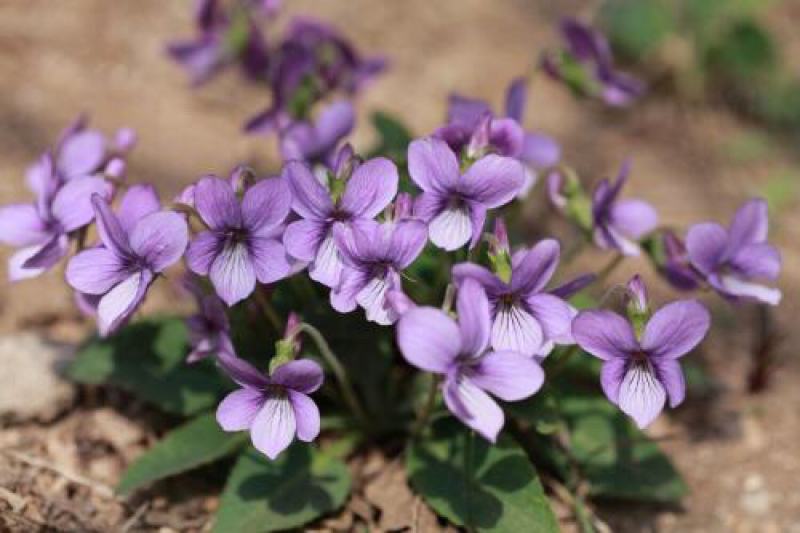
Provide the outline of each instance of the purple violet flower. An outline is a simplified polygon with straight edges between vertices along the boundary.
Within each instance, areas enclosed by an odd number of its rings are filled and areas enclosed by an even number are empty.
[[[749,201],[739,208],[727,230],[717,223],[700,223],[691,227],[687,236],[687,246],[689,258],[692,264],[707,280],[710,285],[722,295],[734,299],[748,299],[776,306],[781,300],[781,290],[759,284],[759,280],[775,281],[781,271],[781,257],[779,251],[773,246],[767,243],[768,225],[768,214],[767,203],[759,198]]]
[[[358,305],[364,308],[368,320],[383,325],[389,325],[395,322],[399,316],[396,309],[388,300],[389,293],[403,290],[400,275],[419,255],[427,242],[427,226],[419,220],[403,220],[396,222],[386,222],[382,224],[369,220],[352,224],[348,226],[337,224],[334,228],[334,238],[345,267],[340,284],[331,291],[331,305],[339,312],[350,312]]]
[[[482,286],[489,298],[491,323],[491,345],[494,350],[503,351],[509,350],[541,359],[548,355],[555,344],[572,344],[571,323],[577,311],[560,297],[543,291],[558,266],[560,251],[559,243],[551,238],[539,242],[531,250],[522,250],[514,254],[509,279],[505,280],[481,266],[471,263],[461,263],[453,266],[453,279],[459,287],[467,280],[474,280]]]
[[[656,211],[649,203],[636,199],[616,200],[628,177],[630,170],[630,161],[624,161],[616,181],[612,184],[606,179],[601,180],[594,192],[592,209],[595,241],[598,246],[605,249],[615,249],[625,255],[639,255],[641,250],[637,241],[657,227],[658,223],[658,215]]]
[[[14,281],[35,277],[52,267],[69,252],[69,234],[89,224],[94,218],[91,199],[96,193],[107,199],[111,197],[113,189],[110,183],[102,178],[85,176],[74,177],[65,183],[56,175],[51,156],[45,154],[37,164],[35,172],[29,172],[29,183],[37,195],[36,204],[19,204],[0,207],[0,243],[22,248],[9,258],[9,280]]]
[[[289,213],[292,197],[289,186],[283,178],[262,179],[246,190],[240,203],[229,180],[208,176],[199,181],[194,189],[194,203],[197,211],[209,229],[198,233],[189,245],[186,255],[187,265],[192,272],[209,277],[217,293],[226,304],[231,306],[248,297],[256,287],[256,281],[266,284],[275,282],[287,276],[292,269],[279,238],[282,223]]]
[[[678,359],[696,347],[709,329],[710,319],[708,311],[695,300],[681,300],[667,304],[657,311],[637,328],[614,311],[597,309],[581,311],[573,321],[572,331],[577,344],[585,351],[603,360],[601,375],[601,385],[608,399],[634,420],[639,428],[645,428],[659,415],[668,399],[670,407],[675,407],[683,401],[685,394],[685,381]],[[643,315],[638,311],[639,303],[635,315],[647,318],[649,311]],[[646,298],[646,293],[639,292],[635,299]]]
[[[192,363],[208,358],[217,358],[225,355],[232,356],[236,355],[230,336],[230,324],[224,304],[217,295],[206,293],[195,278],[188,281],[185,285],[197,301],[198,313],[185,320],[192,349],[186,361]]]
[[[279,366],[266,377],[246,361],[235,357],[224,356],[217,359],[221,366],[241,388],[227,395],[220,404],[216,414],[218,423],[227,432],[249,430],[253,446],[272,460],[290,445],[295,436],[301,441],[311,442],[318,436],[320,429],[320,414],[316,405],[309,395],[320,387],[324,377],[323,372],[317,363],[307,359],[294,360]]]
[[[86,250],[73,257],[67,265],[66,279],[75,290],[88,295],[101,296],[97,309],[100,333],[105,336],[116,330],[129,318],[142,302],[147,290],[157,275],[178,261],[186,249],[188,237],[188,227],[183,217],[175,212],[158,210],[158,202],[151,188],[143,186],[129,190],[116,215],[112,212],[107,201],[96,193],[92,198],[98,230],[103,246]]]
[[[336,222],[350,224],[360,221],[371,220],[383,211],[396,195],[399,180],[396,166],[387,158],[376,158],[367,161],[357,167],[346,181],[341,177],[334,177],[330,184],[330,189],[318,179],[306,165],[300,162],[289,162],[284,167],[282,175],[289,183],[293,193],[292,208],[302,219],[289,224],[284,235],[283,241],[289,254],[297,259],[309,262],[309,277],[333,289],[339,285],[343,267],[342,261],[333,236],[333,227]]]
[[[566,84],[577,93],[584,94],[603,100],[608,105],[620,107],[629,105],[644,93],[644,84],[634,77],[615,68],[611,50],[605,38],[600,32],[573,19],[565,19],[561,25],[561,33],[566,49],[558,56],[546,53],[542,58],[541,69],[551,77]]]
[[[349,135],[355,124],[355,111],[352,103],[348,101],[338,101],[325,106],[321,111],[317,119],[313,123],[305,122],[296,122],[281,134],[281,153],[284,161],[297,160],[313,162],[318,161],[326,162],[330,161],[340,140]]]
[[[686,245],[675,234],[672,230],[664,230],[661,236],[664,254],[664,260],[662,265],[659,265],[659,271],[672,286],[678,289],[687,291],[697,289],[700,285],[701,278],[691,265]]]
[[[408,157],[409,172],[412,179],[423,191],[415,203],[415,215],[429,224],[429,237],[435,245],[448,251],[456,250],[469,242],[472,248],[480,238],[488,209],[500,207],[513,200],[524,184],[525,172],[521,164],[516,159],[491,154],[483,156],[472,164],[463,175],[456,155],[443,140],[435,138],[428,138],[413,141],[409,146]]]
[[[489,300],[477,281],[467,279],[460,285],[457,300],[458,324],[442,311],[429,307],[413,308],[403,315],[397,326],[397,340],[402,354],[409,363],[423,370],[444,376],[443,395],[448,409],[465,424],[493,443],[504,423],[503,411],[488,393],[506,401],[519,401],[536,393],[544,382],[544,371],[534,359],[512,351],[487,351],[490,334]]]
[[[434,137],[443,139],[457,154],[466,148],[468,156],[475,157],[489,152],[518,159],[524,166],[526,173],[524,186],[520,190],[519,196],[524,197],[535,184],[539,173],[543,170],[554,166],[559,160],[561,153],[560,147],[552,137],[538,132],[526,132],[522,126],[526,102],[527,78],[521,77],[512,81],[507,91],[504,118],[496,118],[489,105],[485,102],[456,95],[450,97],[447,125],[440,128],[434,133]]]

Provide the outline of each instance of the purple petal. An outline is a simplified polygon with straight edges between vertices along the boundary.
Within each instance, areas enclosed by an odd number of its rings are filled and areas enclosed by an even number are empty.
[[[690,261],[698,270],[707,275],[714,272],[722,260],[728,239],[727,231],[719,225],[714,223],[700,223],[692,226],[689,230],[687,236],[686,245]]]
[[[359,294],[370,281],[370,277],[367,272],[346,267],[341,273],[340,282],[332,288],[330,295],[330,302],[332,307],[337,311],[341,313],[347,313],[355,310],[358,304],[357,299]]]
[[[178,261],[186,250],[188,239],[188,227],[184,217],[175,212],[169,211],[160,211],[148,215],[138,221],[130,234],[130,247],[156,273],[161,272]]]
[[[97,170],[104,157],[105,150],[103,136],[98,132],[91,130],[84,130],[68,136],[60,146],[57,158],[58,171],[67,179],[89,175]]]
[[[429,222],[428,231],[431,242],[438,247],[448,251],[453,251],[462,247],[470,241],[473,235],[472,211],[466,204],[460,205],[448,205]]]
[[[245,226],[252,235],[260,235],[272,229],[282,223],[289,213],[291,208],[292,198],[291,190],[286,180],[282,178],[270,178],[260,180],[246,191],[242,204],[242,215]]]
[[[290,273],[292,268],[288,260],[284,246],[278,241],[274,239],[257,237],[251,239],[249,243],[250,256],[255,274],[259,282],[264,284],[273,283],[287,277]]]
[[[380,157],[367,161],[358,167],[348,181],[342,197],[341,208],[346,212],[356,217],[373,218],[382,212],[389,204],[397,193],[398,182],[399,178],[395,164],[386,158]]]
[[[445,192],[453,189],[459,181],[460,175],[460,167],[456,155],[444,141],[433,138],[417,139],[410,143],[408,151],[408,166],[411,179],[425,192]]]
[[[356,118],[353,103],[347,100],[341,100],[327,105],[321,112],[317,120],[314,125],[316,136],[316,146],[315,152],[312,156],[322,155],[333,150],[337,143],[352,131],[355,125]]]
[[[487,210],[485,206],[476,202],[471,202],[469,211],[470,215],[470,221],[472,229],[472,235],[470,241],[470,249],[472,249],[479,243],[481,238],[483,235],[483,230],[485,223]]]
[[[399,317],[387,301],[387,295],[390,291],[398,289],[402,286],[398,275],[393,271],[389,270],[383,275],[371,277],[356,296],[357,303],[365,310],[366,314],[367,320],[383,325],[392,325]]]
[[[491,332],[491,341],[493,349],[504,351],[514,351],[529,356],[536,354],[542,346],[544,339],[544,333],[538,321],[519,304],[507,304],[501,303],[496,313]]]
[[[506,116],[511,118],[522,124],[525,110],[527,95],[526,96],[528,82],[526,77],[519,77],[512,81],[507,90],[505,104],[505,112]]]
[[[318,408],[313,400],[308,396],[302,393],[292,390],[288,390],[288,395],[294,411],[296,422],[296,434],[298,439],[305,442],[311,442],[317,437],[320,431],[320,414]]]
[[[92,208],[92,195],[98,195],[106,200],[111,196],[112,188],[110,183],[100,178],[82,177],[67,182],[55,195],[52,206],[52,212],[54,216],[60,223],[65,232],[70,232],[86,225],[94,218],[95,214]]]
[[[243,387],[258,389],[263,389],[271,382],[251,364],[244,360],[231,354],[221,354],[216,361],[220,366],[230,377],[234,382]]]
[[[463,178],[458,183],[459,191],[472,200],[480,203],[489,208],[497,208],[511,201],[517,195],[525,180],[524,168],[516,159],[489,154],[476,161],[467,171]]]
[[[539,293],[528,298],[525,302],[530,312],[542,328],[545,339],[554,341],[560,344],[569,344],[574,343],[571,327],[577,312],[573,307],[559,297],[549,294]]]
[[[605,360],[602,364],[600,377],[602,389],[609,400],[615,404],[619,404],[619,390],[624,378],[631,363],[629,359],[616,357]]]
[[[605,360],[616,358],[627,358],[630,354],[639,350],[639,346],[630,323],[615,312],[606,310],[593,309],[579,312],[572,324],[572,333],[575,340],[582,349],[599,358]]]
[[[586,275],[579,276],[557,287],[550,290],[549,293],[560,298],[567,298],[579,292],[583,289],[597,280],[597,276],[594,274],[584,274]]]
[[[130,233],[136,223],[145,216],[160,210],[160,203],[155,189],[150,185],[135,185],[130,187],[121,200],[117,213],[117,217],[123,229],[126,233]]]
[[[107,201],[98,195],[94,195],[92,199],[98,231],[101,240],[105,247],[121,257],[127,257],[132,254],[127,235],[116,216],[112,211]]]
[[[508,289],[507,285],[494,274],[484,267],[471,263],[460,263],[453,266],[452,273],[453,280],[458,287],[467,278],[473,279],[482,285],[488,296],[493,296],[505,291]]]
[[[99,328],[101,336],[105,336],[117,330],[133,313],[141,303],[148,288],[153,278],[152,274],[147,270],[142,270],[134,273],[114,287],[101,298],[98,307]]]
[[[557,267],[560,256],[560,246],[557,240],[551,239],[545,239],[540,241],[529,251],[525,255],[521,254],[515,257],[516,261],[512,261],[511,287],[513,291],[527,295],[541,291],[550,280]]]
[[[216,177],[211,176],[201,179],[197,184],[195,190],[195,207],[207,225],[213,230],[223,230],[230,227],[239,228],[242,223],[242,215],[241,208],[229,181]]]
[[[695,347],[704,337],[710,327],[710,315],[704,306],[695,300],[680,300],[666,305],[654,313],[648,322],[645,328],[642,341],[642,347],[652,358],[664,358],[673,359],[683,356]]]
[[[410,364],[427,371],[443,374],[461,351],[461,335],[457,324],[440,310],[428,307],[418,307],[407,312],[399,321],[397,325],[397,342],[403,356]]]
[[[766,202],[761,199],[755,199],[749,201],[739,208],[734,217],[728,232],[729,237],[726,249],[726,255],[735,253],[740,248],[748,244],[758,243],[766,241],[768,232],[768,211]]]
[[[223,430],[229,432],[247,430],[252,426],[255,418],[263,406],[264,398],[264,393],[258,390],[251,388],[242,388],[228,394],[219,405],[216,412],[216,419]]]
[[[251,427],[251,439],[254,446],[269,458],[274,460],[292,441],[295,435],[297,427],[295,413],[288,395],[282,393],[278,395],[270,395],[266,400],[262,408],[256,416]]]
[[[310,394],[317,390],[322,384],[324,377],[322,368],[315,362],[309,359],[298,359],[284,364],[277,367],[272,374],[271,378],[272,382],[305,394]]]
[[[522,152],[518,158],[538,170],[551,167],[556,165],[561,155],[561,151],[557,142],[549,136],[539,133],[531,132],[526,134],[523,145]]]
[[[764,243],[756,243],[742,246],[728,261],[729,264],[744,276],[750,278],[761,278],[769,280],[775,280],[779,275],[781,268],[781,257],[780,253],[774,246]]]
[[[674,408],[681,404],[685,396],[686,386],[684,376],[680,364],[677,360],[665,359],[652,360],[654,372],[666,391],[670,407]]]
[[[525,132],[516,120],[508,118],[492,119],[489,125],[489,135],[488,144],[494,149],[497,154],[504,156],[510,156],[516,158],[522,153],[525,140]]]
[[[216,292],[227,305],[231,306],[248,297],[255,289],[256,277],[249,251],[244,243],[226,243],[213,261],[209,270],[209,275]]]
[[[447,121],[448,123],[461,125],[470,128],[474,128],[484,115],[491,114],[491,109],[487,103],[482,101],[461,96],[457,94],[453,94],[449,97],[448,106],[448,116]]]
[[[627,199],[618,202],[611,207],[610,216],[611,222],[618,232],[635,240],[638,240],[655,229],[658,224],[658,215],[655,209],[649,204],[641,200]]]
[[[770,305],[779,305],[782,295],[780,290],[744,280],[733,275],[722,275],[717,283],[714,276],[709,278],[709,283],[723,293],[732,296],[741,298],[752,299]]]
[[[623,412],[632,418],[640,429],[644,429],[655,419],[664,407],[666,400],[666,392],[664,387],[655,375],[651,364],[646,361],[642,363],[632,363],[628,368],[619,387],[618,394],[618,405]]]
[[[309,262],[314,260],[328,229],[325,223],[314,220],[307,220],[303,220],[295,221],[288,225],[283,237],[283,242],[287,252],[293,257],[299,260]]]
[[[210,231],[200,231],[189,244],[186,253],[186,262],[189,269],[193,272],[200,275],[208,275],[215,258],[221,253],[225,245],[223,238]]]
[[[443,388],[443,396],[448,409],[466,425],[471,428],[491,442],[494,443],[504,423],[503,411],[489,395],[476,385],[467,376],[456,376],[448,375]]]
[[[289,183],[292,193],[292,209],[303,218],[314,220],[326,220],[334,208],[329,192],[316,178],[310,170],[301,162],[291,161],[283,167],[282,175]]]
[[[28,258],[21,266],[25,269],[49,269],[61,260],[69,251],[69,239],[67,235],[61,234],[56,234],[48,241],[33,255]]]
[[[34,244],[39,244],[47,240],[50,236],[34,205],[8,205],[0,208],[0,242],[12,246],[28,246]]]
[[[66,280],[75,290],[86,294],[99,295],[107,292],[115,285],[121,282],[126,276],[123,262],[117,255],[105,248],[100,247],[83,251],[75,256],[68,262],[66,272]]]
[[[336,243],[332,234],[328,232],[318,248],[316,256],[309,267],[309,277],[314,280],[329,287],[335,287],[340,283],[344,266]]]
[[[505,401],[519,401],[532,395],[540,389],[544,381],[544,373],[540,365],[534,360],[517,352],[507,351],[503,352],[490,352],[481,357],[478,363],[470,368],[469,378],[476,385]]]
[[[26,268],[25,265],[29,259],[39,253],[46,244],[46,243],[20,249],[9,258],[8,267],[8,271],[9,281],[13,282],[36,277],[42,274],[46,269],[41,267],[37,268]]]
[[[388,292],[386,298],[387,304],[398,316],[402,316],[412,309],[417,307],[416,303],[411,300],[401,289],[396,289]]]
[[[462,341],[461,353],[477,356],[481,355],[487,348],[489,341],[491,326],[491,322],[488,298],[482,286],[476,281],[472,279],[465,279],[461,284],[458,291],[456,304]]]
[[[427,226],[422,222],[414,220],[406,220],[397,223],[391,233],[390,252],[392,260],[397,268],[402,269],[407,268],[417,258],[424,248],[427,242],[428,232]]]

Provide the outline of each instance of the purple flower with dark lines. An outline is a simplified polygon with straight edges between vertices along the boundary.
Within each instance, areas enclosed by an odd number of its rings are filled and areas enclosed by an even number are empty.
[[[230,324],[225,305],[216,294],[207,293],[195,280],[187,282],[187,287],[196,300],[198,310],[196,314],[189,317],[186,321],[191,351],[187,358],[187,362],[192,363],[208,358],[216,358],[224,355],[235,356],[235,351],[230,336]]]

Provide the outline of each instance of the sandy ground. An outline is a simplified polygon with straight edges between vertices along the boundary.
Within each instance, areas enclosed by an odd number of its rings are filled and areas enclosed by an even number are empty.
[[[236,163],[246,162],[267,173],[279,166],[273,141],[241,135],[242,121],[265,104],[268,98],[230,74],[199,90],[190,90],[182,73],[163,57],[164,42],[191,34],[190,2],[73,0],[68,2],[29,0],[0,4],[0,204],[19,200],[24,195],[23,170],[79,112],[89,112],[95,125],[110,133],[122,125],[134,127],[141,136],[129,168],[133,180],[154,182],[167,199],[183,185],[207,173],[224,173]],[[799,363],[790,347],[798,335],[790,328],[797,309],[800,223],[795,202],[773,224],[772,238],[784,253],[784,302],[774,315],[785,338],[777,350],[781,366],[766,394],[746,395],[744,382],[753,340],[733,323],[752,323],[756,314],[748,306],[732,310],[715,299],[708,300],[719,313],[704,353],[720,386],[715,396],[690,399],[686,407],[651,430],[654,436],[661,437],[694,491],[681,508],[666,509],[603,504],[599,512],[619,531],[683,531],[800,532],[800,497],[795,493],[800,463],[794,452],[800,433]],[[547,80],[536,80],[530,95],[526,124],[561,139],[567,160],[590,179],[613,175],[622,158],[632,156],[635,170],[627,194],[648,199],[658,207],[664,221],[681,229],[697,220],[728,220],[738,204],[757,192],[774,176],[799,172],[792,146],[773,136],[764,155],[744,159],[731,154],[736,143],[757,131],[728,111],[699,104],[689,104],[657,91],[629,113],[614,113],[578,101]],[[591,6],[584,2],[448,0],[370,3],[363,0],[317,2],[287,1],[289,12],[314,14],[341,27],[364,50],[386,54],[393,69],[371,87],[360,101],[361,114],[380,108],[398,115],[419,135],[433,130],[443,120],[445,99],[452,90],[500,103],[507,82],[530,66],[538,51],[555,41],[554,23],[563,13],[590,13]],[[35,282],[0,285],[0,334],[42,327],[63,340],[76,340],[89,325],[73,321],[69,294],[56,271]],[[58,424],[5,427],[4,443],[36,441],[40,450],[65,425],[81,425],[67,416]],[[109,409],[96,399],[79,404],[82,418]],[[145,421],[125,419],[139,430],[138,447],[154,434]],[[372,133],[364,126],[353,137],[357,148],[369,147]],[[636,260],[615,275],[615,283],[648,265]],[[129,458],[124,455],[107,479],[108,484]],[[120,520],[129,518],[136,506],[118,509]],[[654,279],[657,297],[668,295],[665,285]],[[167,298],[160,294],[147,305],[158,308]],[[192,513],[213,508],[195,500]],[[542,219],[540,211],[531,213],[531,225]],[[771,16],[782,22],[780,4]],[[584,267],[601,256],[584,258]],[[159,504],[168,512],[172,502]],[[781,32],[792,37],[781,22]]]

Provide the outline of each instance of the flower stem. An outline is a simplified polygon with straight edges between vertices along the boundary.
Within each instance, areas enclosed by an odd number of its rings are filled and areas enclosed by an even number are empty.
[[[368,420],[364,411],[357,397],[347,374],[343,366],[328,344],[321,332],[311,325],[303,322],[296,331],[306,333],[313,341],[317,347],[321,356],[330,367],[337,381],[346,403],[358,420],[366,426]]]
[[[429,389],[425,404],[410,433],[410,440],[415,439],[423,430],[431,416],[435,406],[438,388],[438,379],[436,376],[432,376],[431,385]]]
[[[283,324],[278,314],[263,291],[257,288],[255,294],[256,299],[264,314],[280,337],[283,332]]]
[[[597,277],[596,282],[601,282],[606,280],[610,275],[621,263],[625,257],[623,254],[618,254],[598,273]]]

